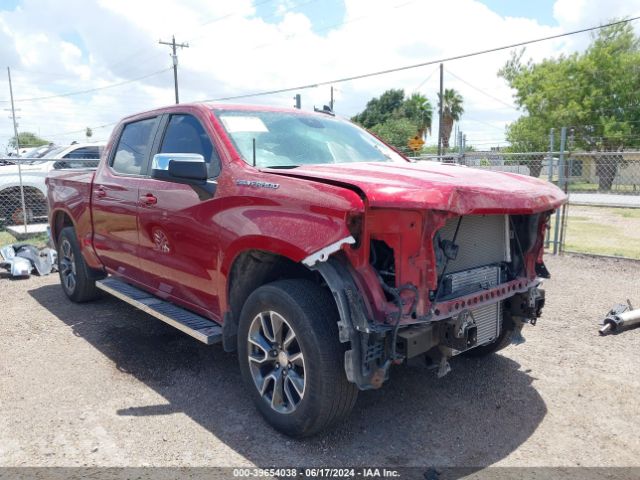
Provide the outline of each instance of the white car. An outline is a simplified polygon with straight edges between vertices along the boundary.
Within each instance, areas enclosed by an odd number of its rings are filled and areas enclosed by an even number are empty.
[[[77,168],[95,168],[105,146],[105,142],[96,142],[92,143],[80,143],[52,148],[41,158],[10,158],[10,162],[20,162],[27,218],[28,223],[39,222],[46,222],[47,218],[46,191],[45,179],[49,172],[56,169]],[[0,225],[15,225],[23,223],[23,210],[21,204],[20,181],[19,168],[17,164],[0,165]]]

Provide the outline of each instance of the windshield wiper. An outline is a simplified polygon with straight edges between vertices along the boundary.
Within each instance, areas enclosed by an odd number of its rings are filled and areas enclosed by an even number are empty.
[[[283,169],[291,169],[299,167],[301,165],[268,165],[261,168]]]

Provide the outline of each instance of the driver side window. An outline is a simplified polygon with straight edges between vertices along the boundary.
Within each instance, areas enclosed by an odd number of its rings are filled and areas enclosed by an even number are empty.
[[[216,151],[209,137],[200,123],[194,116],[185,114],[176,114],[171,116],[164,135],[159,153],[192,153],[202,155],[208,167],[209,177],[214,178],[218,176],[220,171],[220,161]]]

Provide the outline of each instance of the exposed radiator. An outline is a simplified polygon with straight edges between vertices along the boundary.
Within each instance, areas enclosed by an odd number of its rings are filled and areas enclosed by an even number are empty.
[[[455,243],[459,246],[456,259],[448,261],[447,272],[455,272],[465,270],[506,261],[510,262],[510,245],[508,216],[502,215],[471,215],[463,216]],[[436,239],[452,241],[455,233],[459,218],[450,218],[439,231]],[[443,265],[439,265],[439,273],[442,272]]]
[[[445,282],[450,290],[452,296],[463,295],[470,292],[475,292],[498,285],[500,282],[500,268],[496,266],[487,266],[445,275]],[[473,315],[477,328],[477,345],[483,345],[489,343],[497,338],[500,333],[501,321],[502,314],[501,302],[494,304],[470,309]]]

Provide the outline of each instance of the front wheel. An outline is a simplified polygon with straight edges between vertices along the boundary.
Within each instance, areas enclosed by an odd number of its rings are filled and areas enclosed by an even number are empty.
[[[345,349],[338,339],[338,314],[331,294],[314,283],[306,280],[282,280],[260,287],[249,296],[241,312],[238,336],[238,354],[243,379],[259,411],[272,426],[283,433],[296,438],[312,435],[335,424],[349,414],[357,398],[357,389],[355,385],[347,381],[343,365]]]
[[[62,229],[58,238],[58,267],[61,283],[63,290],[69,299],[77,303],[86,302],[95,299],[99,295],[99,291],[95,285],[95,280],[91,278],[88,267],[84,261],[79,246],[76,234],[73,227],[66,227]]]

